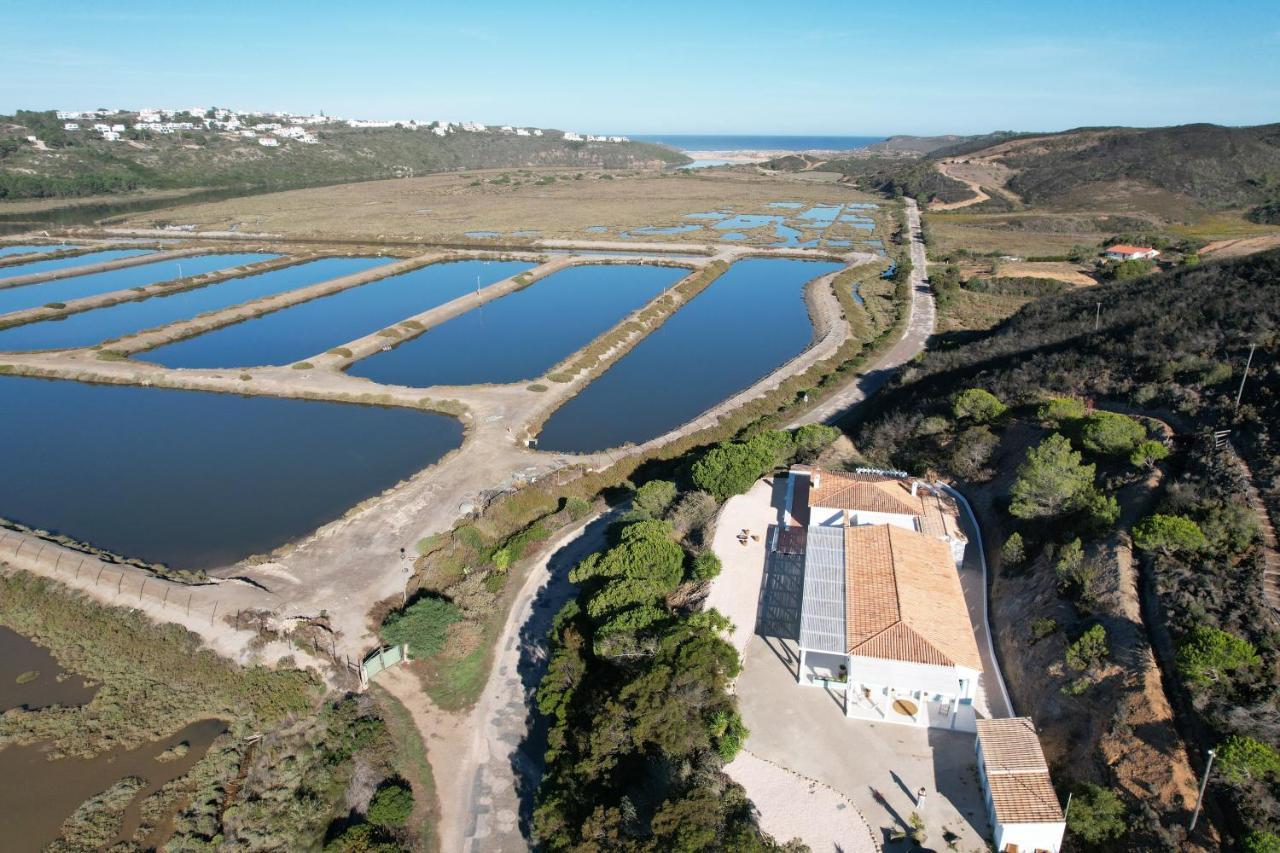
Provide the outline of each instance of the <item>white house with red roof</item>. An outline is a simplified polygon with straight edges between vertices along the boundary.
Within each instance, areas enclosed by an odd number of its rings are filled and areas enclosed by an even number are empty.
[[[771,550],[803,565],[797,677],[801,683],[844,693],[845,716],[874,721],[973,731],[977,716],[974,707],[983,665],[958,572],[966,542],[953,501],[929,485],[882,472],[831,472],[795,466],[789,477],[784,525],[775,529]]]
[[[1116,244],[1105,249],[1104,254],[1105,259],[1122,261],[1131,260],[1151,260],[1157,258],[1161,252],[1153,248],[1123,244]]]

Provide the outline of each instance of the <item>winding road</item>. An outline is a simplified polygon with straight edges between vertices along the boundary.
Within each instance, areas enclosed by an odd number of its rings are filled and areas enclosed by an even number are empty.
[[[927,259],[918,206],[913,199],[907,198],[905,202],[910,242],[909,249],[912,265],[909,283],[911,297],[908,304],[908,322],[902,337],[870,368],[850,381],[847,385],[817,406],[788,424],[790,430],[806,424],[821,423],[833,424],[841,420],[856,406],[887,383],[899,367],[923,351],[936,326],[936,306],[931,289],[926,280]]]

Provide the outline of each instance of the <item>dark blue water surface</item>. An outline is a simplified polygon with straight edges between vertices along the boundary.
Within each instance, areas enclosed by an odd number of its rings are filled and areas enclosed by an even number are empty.
[[[236,253],[193,256],[60,279],[43,283],[0,289],[0,313],[4,313],[126,289],[145,286],[185,276],[191,276],[252,263],[273,258],[278,255],[255,253]]]
[[[777,259],[741,260],[628,353],[621,360],[553,414],[538,438],[541,449],[586,452],[648,440],[688,421],[758,379],[804,349],[813,335],[803,296],[803,286],[808,280],[841,269],[841,264]]]
[[[193,317],[199,314],[359,272],[393,260],[389,258],[326,258],[263,273],[228,280],[203,287],[116,305],[72,315],[62,319],[27,324],[0,331],[0,350],[25,350],[82,347]]]
[[[59,244],[55,245],[10,245],[0,246],[0,258],[26,254],[31,254],[48,253],[73,249],[79,247],[69,244]]]
[[[554,274],[528,287],[458,316],[389,351],[378,353],[350,367],[349,373],[384,383],[422,387],[443,384],[509,383],[536,377],[616,323],[625,315],[689,273],[686,269],[654,266],[595,265],[574,267]]]
[[[176,368],[232,367],[287,364],[309,357],[383,328],[532,267],[531,263],[498,261],[464,261],[430,265],[410,272],[382,279],[145,352],[138,358]]]
[[[0,476],[0,517],[63,533],[119,553],[183,568],[211,568],[277,547],[341,515],[348,508],[434,462],[461,443],[462,427],[454,418],[415,411],[339,404],[0,376],[0,443],[7,449],[4,476]]]
[[[134,256],[154,253],[149,249],[124,249],[120,250],[108,250],[69,257],[30,262],[4,267],[0,272],[0,279],[44,273],[71,267],[82,266],[106,262]]]

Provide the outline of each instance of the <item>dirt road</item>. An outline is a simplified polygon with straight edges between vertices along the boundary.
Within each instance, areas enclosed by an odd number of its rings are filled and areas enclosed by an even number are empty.
[[[915,201],[909,198],[905,200],[910,242],[910,254],[912,265],[907,327],[901,339],[883,355],[876,363],[818,406],[791,422],[788,429],[811,423],[834,423],[842,419],[850,410],[884,385],[898,368],[923,350],[936,325],[936,306],[930,286],[926,283],[927,259],[925,246],[922,237],[919,209]]]

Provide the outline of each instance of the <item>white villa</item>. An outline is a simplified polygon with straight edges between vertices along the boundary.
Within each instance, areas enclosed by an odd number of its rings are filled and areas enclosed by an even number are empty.
[[[816,470],[803,466],[791,466],[786,499],[786,521],[788,525],[809,526],[850,526],[888,524],[936,537],[947,544],[957,567],[962,563],[968,540],[960,526],[955,502],[939,488],[919,480],[911,479],[903,472],[886,472],[864,469],[851,473]]]
[[[976,748],[980,778],[993,831],[994,849],[1000,853],[1059,853],[1065,831],[1065,817],[1054,790],[1043,753],[1032,722],[1028,717],[978,720]]]
[[[803,556],[804,571],[799,638],[798,682],[844,693],[845,716],[876,721],[974,732],[977,715],[973,706],[983,665],[958,572],[965,545],[954,501],[933,486],[885,472],[862,471],[851,474],[814,470],[796,465],[789,476],[784,527],[777,528],[770,549]]]

